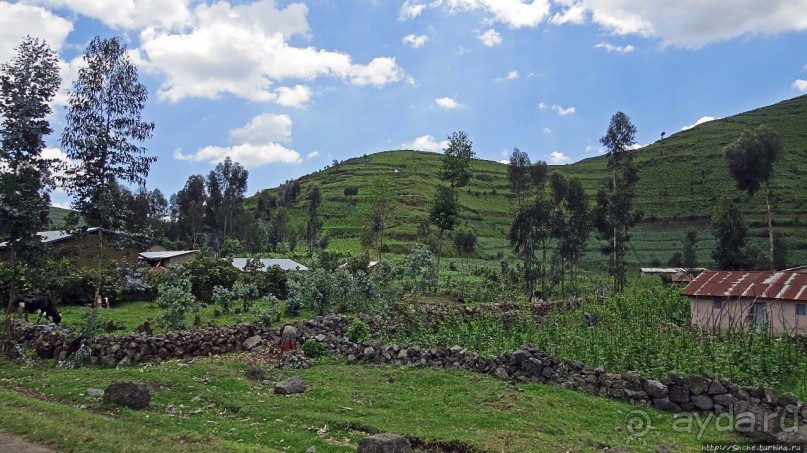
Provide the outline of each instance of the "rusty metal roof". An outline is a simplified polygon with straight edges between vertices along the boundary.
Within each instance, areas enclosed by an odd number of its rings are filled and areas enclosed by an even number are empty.
[[[688,296],[753,298],[800,301],[807,301],[807,274],[799,272],[783,271],[746,272],[742,271],[704,271],[685,287],[682,293]]]

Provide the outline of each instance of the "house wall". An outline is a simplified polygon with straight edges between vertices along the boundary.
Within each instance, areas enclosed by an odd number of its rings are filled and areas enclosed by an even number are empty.
[[[196,253],[189,253],[174,257],[164,260],[164,267],[166,267],[178,265],[192,261],[196,259],[198,254]]]
[[[796,308],[797,302],[793,301],[753,299],[731,299],[707,297],[689,297],[691,312],[691,324],[696,327],[712,330],[720,329],[725,330],[736,330],[753,328],[754,324],[753,307],[754,303],[764,303],[769,330],[775,337],[785,332],[803,335],[807,334],[807,315],[796,315]],[[723,309],[714,309],[714,299],[719,299],[723,301]]]
[[[91,267],[96,265],[96,257],[99,250],[99,236],[94,234],[78,238],[74,237],[66,240],[53,243],[48,245],[52,250],[64,252],[76,257],[76,261],[79,266]],[[138,264],[140,249],[131,245],[123,243],[122,248],[115,247],[105,240],[103,255],[106,260],[113,260],[118,262],[120,267],[134,265]]]

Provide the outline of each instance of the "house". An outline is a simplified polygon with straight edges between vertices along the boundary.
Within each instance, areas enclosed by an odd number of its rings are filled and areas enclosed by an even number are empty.
[[[685,287],[682,293],[689,298],[691,311],[691,325],[705,329],[712,330],[718,329],[735,330],[750,328],[766,329],[772,336],[778,336],[786,332],[801,335],[807,334],[807,273],[795,271],[773,271],[755,272],[733,271],[704,271]]]
[[[276,265],[280,267],[283,270],[293,270],[308,271],[307,267],[290,259],[277,259],[262,258],[258,259],[263,266],[263,270],[269,269]],[[248,261],[252,258],[232,258],[232,265],[242,271],[244,271]]]
[[[641,268],[641,277],[655,277],[664,275],[669,276],[671,281],[675,283],[687,283],[693,280],[696,275],[706,270],[705,268],[657,268],[652,267],[648,268]]]
[[[189,250],[185,251],[153,251],[143,252],[139,254],[140,260],[147,263],[153,268],[165,268],[182,264],[196,259],[198,255],[198,250]]]
[[[369,261],[366,268],[366,269],[369,273],[380,261],[376,260],[377,261]],[[346,262],[338,266],[337,269],[348,269],[348,267],[350,263]]]
[[[123,232],[104,230],[98,227],[91,227],[83,234],[75,234],[57,230],[38,232],[42,243],[51,251],[76,258],[76,262],[79,266],[90,267],[95,265],[100,243],[101,232],[108,237],[114,235],[117,239],[115,246],[106,242],[103,251],[106,260],[117,261],[121,267],[135,265],[139,259],[139,253],[148,250],[148,245]],[[0,260],[10,260],[10,251],[6,242],[2,242],[0,246]]]

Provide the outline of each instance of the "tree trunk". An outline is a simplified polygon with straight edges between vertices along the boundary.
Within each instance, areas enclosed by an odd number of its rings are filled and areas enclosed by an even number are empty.
[[[772,212],[770,200],[770,185],[769,182],[766,186],[765,197],[767,212],[767,218],[768,228],[770,247],[770,257],[771,269],[774,270],[774,243],[772,221]]]
[[[5,314],[3,340],[0,344],[0,355],[11,358],[12,341],[13,333],[12,312],[14,308],[14,304],[17,294],[17,287],[18,273],[16,256],[16,252],[13,241],[9,239],[10,261],[12,272],[9,291],[9,299]]]

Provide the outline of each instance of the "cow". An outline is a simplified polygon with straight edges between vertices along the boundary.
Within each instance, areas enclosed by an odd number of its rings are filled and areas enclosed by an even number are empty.
[[[39,315],[37,322],[44,316],[57,325],[59,325],[62,318],[56,307],[54,302],[48,297],[43,295],[29,295],[17,298],[18,309],[24,312],[26,321],[28,320],[28,315],[35,313]]]

